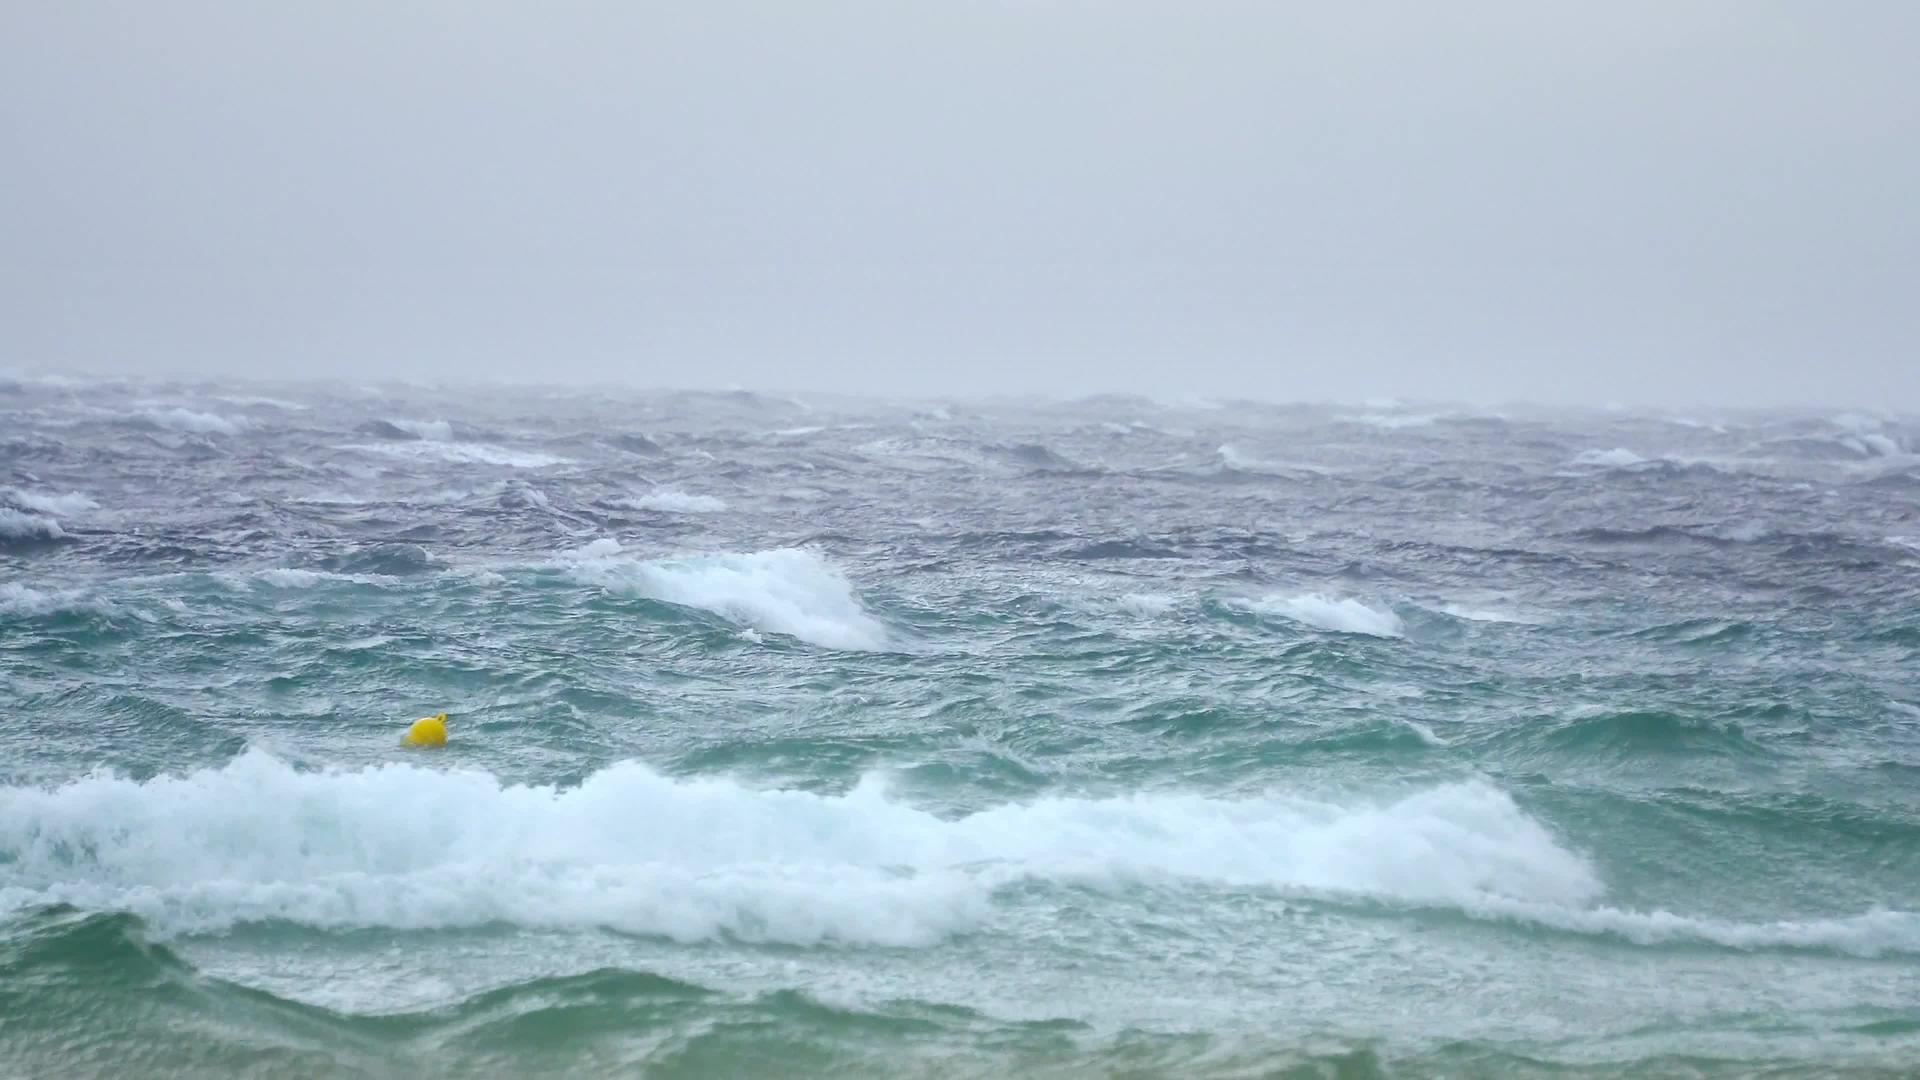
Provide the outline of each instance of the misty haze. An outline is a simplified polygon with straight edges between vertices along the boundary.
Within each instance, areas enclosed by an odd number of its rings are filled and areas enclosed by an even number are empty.
[[[0,121],[10,167],[0,206],[0,362],[25,370],[608,380],[646,386],[931,393],[1117,391],[1312,400],[1387,396],[1480,402],[1885,406],[1919,405],[1920,81],[1913,76],[1920,15],[1911,5],[1746,3],[1313,7],[1227,4],[564,4],[536,13],[517,5],[81,4],[16,4],[0,15]]]
[[[78,3],[0,8],[0,1075],[63,1077],[1912,1076],[1920,1055],[1920,7],[1889,3],[1323,5],[1082,3]]]

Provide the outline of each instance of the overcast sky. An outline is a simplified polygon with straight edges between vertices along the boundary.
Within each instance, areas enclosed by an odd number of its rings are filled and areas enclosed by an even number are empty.
[[[947,393],[981,391],[1743,404],[1822,403],[1920,408],[1920,4],[1905,2],[1266,3],[968,2],[254,2],[22,0],[0,4],[0,368],[591,379],[658,385]]]

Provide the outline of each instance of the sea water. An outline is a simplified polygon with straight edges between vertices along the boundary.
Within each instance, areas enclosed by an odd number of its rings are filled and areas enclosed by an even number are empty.
[[[1001,1075],[1349,1076],[1887,1074],[1920,1067],[1920,421],[1869,414],[1584,411],[1141,400],[883,402],[743,393],[128,381],[0,378],[0,1073],[8,1076]],[[448,711],[444,751],[402,749],[407,721]]]

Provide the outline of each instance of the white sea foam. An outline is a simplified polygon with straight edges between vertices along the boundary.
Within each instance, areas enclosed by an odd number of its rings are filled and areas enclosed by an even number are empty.
[[[1403,637],[1405,630],[1404,624],[1398,615],[1387,609],[1374,607],[1353,598],[1336,598],[1318,592],[1294,595],[1277,595],[1260,598],[1250,603],[1255,610],[1328,631],[1386,637]]]
[[[70,516],[96,509],[100,506],[96,501],[77,491],[64,494],[31,492],[16,488],[0,489],[0,498],[23,510],[47,515]]]
[[[367,493],[342,491],[313,491],[294,496],[291,501],[299,504],[316,505],[332,505],[347,506],[370,505],[375,501],[375,497]]]
[[[1577,455],[1573,460],[1573,464],[1609,468],[1624,468],[1645,463],[1647,459],[1627,449],[1618,447],[1608,450],[1588,450]]]
[[[102,602],[89,598],[85,593],[75,590],[41,590],[16,582],[0,583],[0,615],[33,618],[64,611],[109,613],[111,609]]]
[[[660,489],[635,498],[615,500],[611,504],[622,508],[673,513],[711,513],[725,510],[727,505],[721,498],[699,494],[690,494],[670,489]]]
[[[1482,897],[1461,906],[1466,913],[1479,918],[1527,923],[1574,933],[1611,936],[1642,945],[1673,943],[1703,943],[1744,950],[1784,948],[1826,950],[1867,957],[1920,953],[1920,912],[1881,909],[1846,917],[1748,923],[1688,916],[1663,910],[1637,911],[1608,906],[1572,907],[1496,897]]]
[[[1222,445],[1216,448],[1216,457],[1220,465],[1237,472],[1273,474],[1302,473],[1329,475],[1335,470],[1305,462],[1266,460],[1247,455],[1231,445]]]
[[[57,540],[64,537],[65,533],[58,521],[53,518],[38,514],[28,513],[5,507],[0,507],[0,538],[19,540]]]
[[[15,582],[0,583],[0,614],[31,616],[41,615],[56,609],[57,605],[50,594]]]
[[[785,634],[832,649],[876,650],[888,647],[891,639],[886,627],[862,607],[845,575],[819,555],[798,549],[781,549],[741,554],[711,554],[656,561],[642,560],[623,554],[617,541],[603,538],[567,554],[565,562],[574,579],[618,593],[703,609],[766,632]]]
[[[394,764],[356,771],[303,772],[256,750],[221,768],[139,782],[103,773],[56,788],[0,788],[0,910],[53,903],[136,912],[164,933],[208,932],[271,919],[324,928],[453,928],[498,923],[547,928],[605,927],[692,942],[726,936],[755,941],[925,946],[984,924],[1002,887],[1020,881],[1108,884],[1195,881],[1330,899],[1433,908],[1639,942],[1696,941],[1738,948],[1810,947],[1866,954],[1920,951],[1920,914],[1882,910],[1850,918],[1746,924],[1603,906],[1599,874],[1498,789],[1479,781],[1441,786],[1386,801],[1333,802],[1285,797],[1226,800],[1177,793],[1009,804],[951,821],[894,800],[872,776],[843,796],[748,788],[728,779],[671,779],[633,762],[601,769],[575,788],[505,785],[489,774]]]
[[[146,409],[137,414],[138,418],[161,428],[185,433],[236,435],[248,426],[244,420],[175,407]]]
[[[1177,599],[1171,595],[1146,593],[1130,593],[1119,598],[1118,607],[1122,610],[1139,616],[1152,617],[1164,616],[1172,612],[1177,605]]]
[[[369,575],[347,574],[298,568],[270,568],[252,572],[248,577],[254,583],[268,587],[282,589],[307,589],[330,584],[380,584],[382,579]]]
[[[1844,437],[1838,442],[1864,457],[1896,457],[1903,453],[1900,443],[1888,436],[1876,433]]]
[[[928,944],[983,919],[995,888],[1012,881],[1183,878],[1430,903],[1498,899],[1548,905],[1587,902],[1601,891],[1593,871],[1494,788],[1473,784],[1437,788],[1384,804],[1341,805],[1294,799],[1227,801],[1185,795],[1043,800],[946,820],[887,798],[884,782],[871,778],[843,796],[752,790],[729,780],[673,780],[635,763],[608,767],[572,789],[508,786],[480,772],[442,772],[399,763],[355,772],[302,772],[255,750],[218,769],[138,783],[103,773],[56,789],[0,788],[0,904],[56,903],[134,910],[165,929],[194,932],[276,917],[315,926],[439,927],[502,921],[535,926],[603,925],[692,941],[722,935],[801,943],[833,940],[901,945]]]
[[[1479,782],[1442,786],[1386,803],[1339,804],[1284,798],[1225,801],[1185,795],[1043,800],[946,820],[891,800],[873,778],[843,796],[753,790],[725,780],[671,780],[634,763],[613,766],[568,789],[503,785],[490,775],[394,765],[354,772],[303,773],[256,751],[220,769],[138,783],[102,774],[56,789],[0,788],[0,909],[57,902],[137,912],[165,933],[218,931],[247,922],[278,919],[318,927],[445,928],[501,922],[531,927],[605,927],[690,941],[726,936],[758,941],[925,946],[982,924],[998,888],[1015,881],[1108,882],[1182,879],[1420,907],[1651,944],[1682,940],[1737,948],[1812,947],[1867,955],[1920,952],[1920,914],[1881,910],[1848,918],[1742,923],[1596,905],[1603,890],[1596,872],[1496,789]]]
[[[1449,603],[1440,606],[1438,610],[1442,613],[1457,619],[1478,622],[1523,624],[1532,624],[1535,620],[1506,611]]]
[[[434,420],[428,421],[400,419],[389,421],[394,427],[415,435],[424,440],[450,441],[454,438],[451,426],[446,420]]]
[[[254,579],[263,584],[278,588],[311,588],[334,579],[337,575],[309,570],[292,568],[277,568],[255,572]]]
[[[1379,413],[1337,416],[1340,422],[1357,424],[1392,430],[1433,426],[1442,417],[1437,414]]]
[[[563,553],[564,558],[577,561],[609,558],[620,555],[624,548],[617,539],[602,537]]]
[[[1835,426],[1856,434],[1879,433],[1886,425],[1885,419],[1858,412],[1848,412],[1832,416],[1829,421]]]
[[[467,464],[487,464],[518,468],[540,468],[569,463],[569,459],[531,451],[510,449],[487,444],[425,440],[414,442],[347,445],[341,449],[405,458],[428,459]]]
[[[1217,448],[1216,453],[1221,463],[1229,468],[1247,471],[1257,471],[1266,467],[1267,463],[1244,454],[1231,445],[1223,444]]]

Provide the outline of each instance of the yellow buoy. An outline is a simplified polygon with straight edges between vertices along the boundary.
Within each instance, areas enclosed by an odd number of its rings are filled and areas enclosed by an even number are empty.
[[[406,731],[403,741],[409,746],[424,747],[441,747],[445,745],[447,735],[446,730],[447,713],[442,713],[415,720]]]

